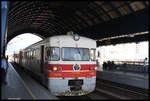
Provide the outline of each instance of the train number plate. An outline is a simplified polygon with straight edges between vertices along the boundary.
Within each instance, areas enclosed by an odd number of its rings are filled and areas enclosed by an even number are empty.
[[[71,86],[78,86],[83,85],[83,80],[69,80],[68,85]]]

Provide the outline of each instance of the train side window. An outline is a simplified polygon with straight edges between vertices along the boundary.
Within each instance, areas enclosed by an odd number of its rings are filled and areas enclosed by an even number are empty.
[[[37,63],[37,49],[35,49],[35,60]]]
[[[33,51],[33,59],[35,59],[35,48]]]
[[[29,57],[29,50],[28,52],[28,59]]]
[[[34,50],[32,50],[32,61],[34,58]]]
[[[46,47],[45,51],[46,49],[46,55],[45,59],[49,61],[58,61],[60,58],[60,49],[55,47]]]
[[[32,59],[32,49],[30,52],[30,59]]]
[[[29,59],[31,56],[31,51],[29,51]]]
[[[30,52],[30,59],[32,59],[32,49]]]
[[[40,59],[40,49],[38,47],[35,51],[35,57],[38,62]]]
[[[27,50],[27,59],[29,56],[29,54]]]
[[[30,60],[31,58],[31,51],[32,53],[31,49],[29,53],[30,53]]]
[[[25,52],[25,58],[27,58],[27,52]]]
[[[46,52],[45,56],[45,60],[48,60],[48,58],[47,54],[49,54],[48,49],[49,51],[49,47],[46,47],[45,50],[45,54]]]
[[[31,50],[31,58],[33,61],[33,50]]]
[[[30,51],[28,51],[28,58],[30,58]]]
[[[31,51],[29,51],[29,58],[31,58]]]

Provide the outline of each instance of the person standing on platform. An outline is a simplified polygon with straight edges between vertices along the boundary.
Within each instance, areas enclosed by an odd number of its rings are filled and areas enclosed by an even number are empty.
[[[6,75],[8,67],[7,58],[6,60],[5,56],[2,56],[1,65],[1,78],[2,76],[1,80],[2,84],[7,84],[6,79]]]
[[[103,62],[103,70],[106,70],[107,65],[106,62]]]
[[[145,58],[144,61],[144,71],[146,74],[147,70],[146,65],[147,58]]]
[[[98,58],[96,61],[96,64],[99,70],[100,70],[100,65],[98,61]]]

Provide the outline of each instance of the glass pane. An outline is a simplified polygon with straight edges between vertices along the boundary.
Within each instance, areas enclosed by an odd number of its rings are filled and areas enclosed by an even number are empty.
[[[130,5],[134,11],[137,11],[145,8],[145,4],[144,6],[143,2],[133,2],[131,3],[130,4]]]
[[[101,7],[106,11],[108,11],[112,10],[112,7],[110,5],[106,4]]]
[[[62,48],[62,59],[65,61],[88,61],[89,59],[89,49],[83,48]]]
[[[98,8],[97,7],[94,3],[91,3],[87,6],[94,9]]]
[[[90,56],[91,60],[94,60],[95,62],[96,58],[96,52],[95,54],[96,50],[94,49],[93,48],[90,52]]]
[[[115,7],[119,7],[125,4],[123,3],[125,2],[112,2],[112,3]]]
[[[109,18],[106,14],[102,14],[101,17],[104,21],[108,21],[109,19]]]
[[[131,12],[127,6],[122,6],[124,7],[121,7],[118,9],[122,15],[125,15],[131,13]]]
[[[94,2],[98,5],[101,5],[105,2],[99,1]]]
[[[82,19],[81,21],[81,17],[83,16],[77,16],[79,17],[75,16],[75,19],[79,22],[81,22],[80,25],[82,24],[83,27],[87,27],[87,24],[84,23]],[[81,27],[80,26],[80,28],[81,28]]]
[[[146,1],[146,4],[149,5],[149,3],[150,2]]]
[[[94,20],[95,24],[97,24],[101,22],[101,21],[96,18],[98,17],[96,17],[92,20]]]
[[[46,47],[46,60],[52,61],[56,61],[59,60],[60,56],[59,48]]]
[[[92,26],[93,25],[92,21],[91,21],[88,19],[86,19],[86,20],[88,24],[88,25]]]
[[[117,13],[115,11],[111,11],[107,13],[112,17],[110,18],[115,18],[119,17]]]
[[[104,12],[102,9],[102,8],[98,8],[97,7],[96,12],[99,13],[100,15],[105,13]]]
[[[81,13],[83,12],[78,11],[76,11],[76,14],[80,16],[84,15]]]
[[[40,49],[39,48],[35,50],[35,54],[36,60],[40,60]]]

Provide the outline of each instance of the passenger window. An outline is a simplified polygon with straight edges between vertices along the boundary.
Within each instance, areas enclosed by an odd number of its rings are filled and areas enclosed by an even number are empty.
[[[59,48],[51,47],[46,47],[46,58],[45,56],[46,60],[51,61],[58,61],[60,58],[60,49]]]

